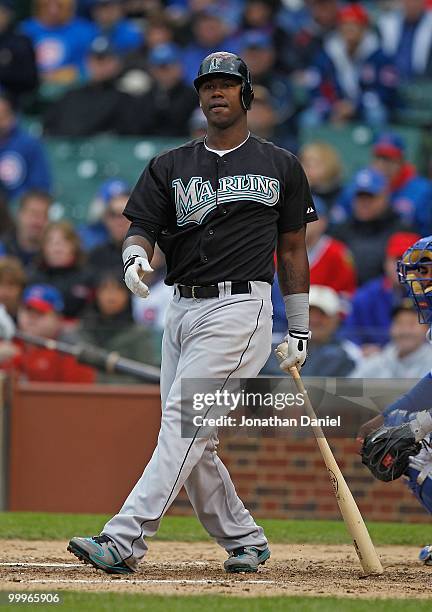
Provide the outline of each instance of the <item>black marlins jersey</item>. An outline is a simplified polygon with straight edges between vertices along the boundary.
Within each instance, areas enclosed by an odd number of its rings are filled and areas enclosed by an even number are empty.
[[[264,281],[272,283],[274,274],[274,253],[278,234],[298,229],[317,218],[307,179],[297,158],[289,152],[251,134],[244,144],[221,157],[207,150],[202,139],[196,140],[153,158],[137,182],[123,214],[132,222],[128,235],[140,235],[146,237],[152,244],[157,243],[166,256],[167,268],[166,284],[208,285],[223,281]]]

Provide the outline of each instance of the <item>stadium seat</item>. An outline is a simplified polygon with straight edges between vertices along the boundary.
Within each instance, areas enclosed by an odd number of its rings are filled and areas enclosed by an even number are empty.
[[[83,222],[87,220],[88,207],[95,195],[101,182],[109,178],[120,177],[130,183],[135,184],[141,173],[152,157],[165,150],[179,145],[183,141],[157,138],[151,139],[101,136],[84,139],[73,139],[49,138],[45,139],[52,167],[54,179],[54,195],[56,203],[55,216],[67,218],[75,222]]]
[[[351,124],[347,126],[338,127],[331,125],[303,129],[300,134],[300,145],[315,141],[323,141],[335,147],[339,153],[343,162],[346,178],[350,177],[357,171],[368,164],[370,160],[370,152],[375,136],[373,131],[369,126],[362,124]],[[418,128],[413,128],[397,125],[388,126],[388,131],[395,131],[405,139],[407,147],[407,159],[414,163],[418,163],[422,140],[422,130]]]

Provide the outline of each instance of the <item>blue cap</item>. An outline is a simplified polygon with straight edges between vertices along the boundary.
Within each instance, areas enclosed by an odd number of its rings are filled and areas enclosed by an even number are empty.
[[[121,179],[109,179],[101,184],[98,190],[96,197],[100,198],[106,204],[114,197],[125,194],[130,194],[131,188],[126,182]]]
[[[251,30],[246,32],[242,38],[242,49],[254,48],[267,49],[273,47],[273,42],[271,36],[259,30]]]
[[[361,170],[355,175],[353,183],[354,187],[354,194],[362,193],[366,193],[374,195],[381,193],[384,191],[387,185],[387,181],[384,175],[380,172],[372,168],[368,168]]]
[[[152,49],[149,55],[148,60],[150,65],[155,65],[159,66],[164,65],[178,63],[180,60],[180,50],[176,45],[167,43],[158,45]]]
[[[61,313],[64,308],[64,304],[62,296],[58,289],[54,286],[43,284],[35,285],[30,286],[24,291],[23,300],[24,305],[42,313],[54,312]]]
[[[108,56],[118,55],[118,52],[112,44],[110,40],[105,36],[97,36],[91,43],[89,51],[89,55]]]

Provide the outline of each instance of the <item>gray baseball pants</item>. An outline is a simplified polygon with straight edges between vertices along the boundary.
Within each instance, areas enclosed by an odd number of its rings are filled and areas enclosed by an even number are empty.
[[[148,549],[144,538],[156,533],[162,518],[184,485],[188,496],[197,516],[208,533],[227,551],[243,546],[266,547],[267,541],[261,527],[257,525],[237,494],[228,472],[216,451],[217,443],[216,430],[204,436],[181,437],[181,402],[192,402],[192,397],[181,397],[181,380],[198,378],[215,379],[228,383],[233,378],[255,378],[268,359],[271,347],[272,317],[271,286],[264,282],[251,282],[251,294],[230,295],[231,283],[219,283],[219,297],[207,299],[181,298],[176,289],[168,310],[162,346],[161,387],[162,416],[157,445],[147,466],[117,515],[107,522],[102,532],[113,540],[124,560],[131,557],[140,560]]]

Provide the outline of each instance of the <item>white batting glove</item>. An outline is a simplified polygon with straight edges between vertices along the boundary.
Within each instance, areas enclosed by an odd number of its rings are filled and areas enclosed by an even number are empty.
[[[307,355],[307,343],[311,336],[310,332],[301,332],[293,330],[288,332],[283,341],[275,350],[275,353],[280,362],[280,369],[288,373],[291,367],[296,366],[299,370],[304,363],[305,363]]]
[[[12,339],[15,333],[15,324],[13,320],[7,312],[4,305],[0,303],[0,339],[8,340]]]
[[[145,298],[150,294],[149,288],[142,280],[146,274],[153,271],[147,259],[143,257],[131,257],[125,264],[125,272],[124,277],[125,283],[132,293],[140,297]]]

